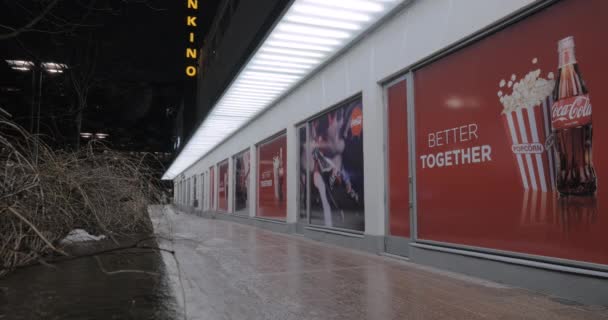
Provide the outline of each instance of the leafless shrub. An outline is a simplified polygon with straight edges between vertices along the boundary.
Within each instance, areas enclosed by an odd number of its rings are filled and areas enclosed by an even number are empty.
[[[161,191],[148,164],[150,159],[139,158],[111,150],[100,143],[91,143],[78,152],[57,151],[50,148],[38,137],[33,136],[10,120],[0,108],[0,277],[19,266],[42,260],[46,256],[53,254],[65,254],[57,244],[73,229],[81,228],[95,234],[102,233],[111,237],[151,232],[151,224],[147,212],[147,206],[160,200]]]

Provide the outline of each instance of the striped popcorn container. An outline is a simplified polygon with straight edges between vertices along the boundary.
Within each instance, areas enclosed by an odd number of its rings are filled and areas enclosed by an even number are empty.
[[[505,129],[511,143],[511,149],[513,153],[514,162],[521,177],[521,182],[524,189],[545,192],[555,191],[555,168],[556,164],[554,152],[545,148],[546,142],[552,131],[550,113],[552,102],[550,95],[554,87],[553,73],[548,74],[548,79],[539,78],[540,70],[530,71],[524,78],[516,82],[515,74],[508,83],[507,87],[512,89],[512,94],[504,95],[501,90],[497,93],[504,108],[502,112],[502,118]],[[503,87],[507,84],[505,80],[501,80],[499,86]]]

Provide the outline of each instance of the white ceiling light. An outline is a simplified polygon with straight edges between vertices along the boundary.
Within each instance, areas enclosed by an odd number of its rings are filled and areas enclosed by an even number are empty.
[[[324,53],[305,51],[298,50],[294,50],[279,48],[272,47],[268,46],[270,47],[265,47],[261,49],[261,52],[267,52],[275,54],[283,54],[291,56],[299,56],[317,58],[321,58],[325,56],[325,54]]]
[[[251,65],[257,65],[274,66],[291,68],[302,69],[309,69],[313,66],[310,64],[294,63],[290,63],[280,62],[269,60],[256,59],[256,60],[251,61]]]
[[[301,5],[301,0],[294,5],[292,9],[296,12],[310,15],[341,20],[345,20],[361,22],[366,22],[371,20],[371,16],[366,14],[360,13],[334,8],[328,8],[323,6],[313,5]]]
[[[249,70],[264,71],[272,71],[280,73],[297,74],[301,74],[305,73],[305,71],[301,69],[280,68],[274,67],[255,65],[257,66],[251,66],[248,68]]]
[[[272,40],[268,41],[267,40],[267,44],[271,46],[280,47],[309,50],[320,51],[329,51],[327,52],[333,51],[333,48],[325,46],[314,45],[302,43],[286,41]]]
[[[252,56],[220,98],[165,173],[162,179],[173,179],[264,110],[273,104],[325,62],[332,57],[405,0],[296,0],[268,35],[266,39]]]
[[[347,38],[351,35],[347,32],[334,30],[328,30],[325,28],[312,27],[296,24],[288,23],[284,23],[280,25],[277,29],[288,33],[293,33],[306,35],[320,37],[325,37],[342,39]]]
[[[305,36],[297,35],[289,33],[280,32],[273,35],[273,37],[277,39],[282,40],[292,41],[300,43],[317,44],[323,45],[334,46],[338,45],[341,43],[339,40],[333,39],[323,38],[311,36]]]
[[[264,60],[279,61],[290,62],[307,64],[310,65],[317,64],[321,61],[318,59],[306,58],[289,56],[285,55],[271,54],[261,53],[259,54],[258,54],[257,58]]]
[[[320,18],[296,14],[291,14],[285,17],[287,21],[318,26],[329,27],[338,29],[353,30],[359,30],[362,26],[359,24],[346,22]]]
[[[328,6],[346,9],[357,11],[372,12],[380,12],[384,10],[383,5],[377,3],[372,1],[352,0],[345,1],[343,0],[306,0],[306,3],[318,4]]]

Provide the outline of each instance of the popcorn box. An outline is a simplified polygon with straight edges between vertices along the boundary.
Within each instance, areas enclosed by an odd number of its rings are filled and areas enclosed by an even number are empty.
[[[539,78],[540,70],[538,69],[528,73],[525,77],[515,83],[516,78],[513,74],[508,83],[508,88],[512,88],[511,94],[506,95],[499,91],[498,95],[503,106],[502,118],[505,129],[511,143],[511,147],[514,157],[514,162],[520,175],[523,189],[546,192],[555,191],[555,154],[546,148],[546,142],[552,133],[551,122],[551,110],[552,100],[550,96],[555,83],[552,72],[548,74],[548,79]],[[499,87],[504,88],[506,80],[501,80]]]

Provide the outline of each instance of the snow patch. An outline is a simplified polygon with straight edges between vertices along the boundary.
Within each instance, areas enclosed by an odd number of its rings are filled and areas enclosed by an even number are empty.
[[[95,236],[90,234],[86,231],[82,229],[74,229],[63,239],[59,243],[66,244],[78,242],[98,241],[106,238],[106,236],[104,235]]]

